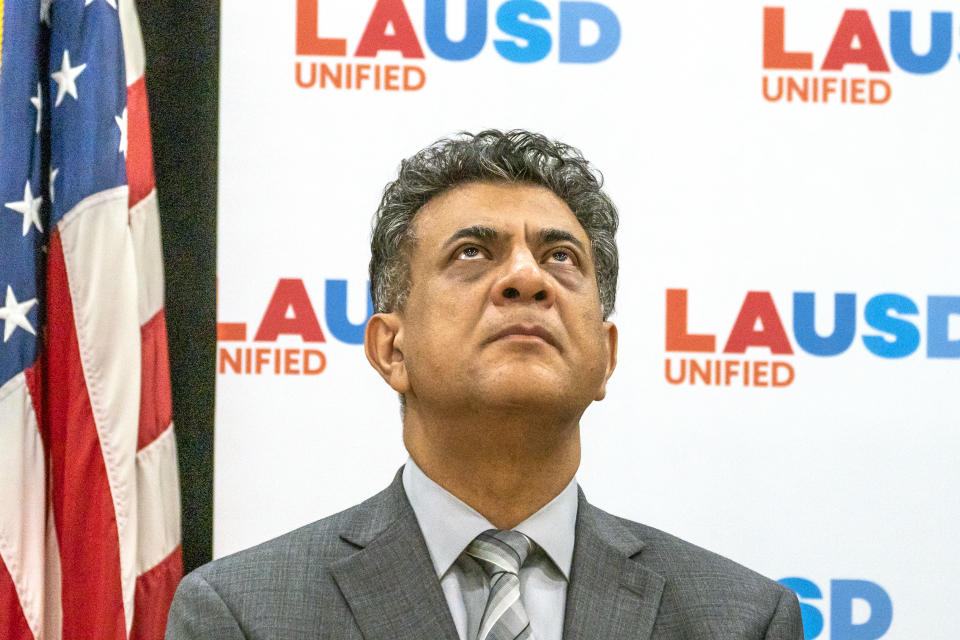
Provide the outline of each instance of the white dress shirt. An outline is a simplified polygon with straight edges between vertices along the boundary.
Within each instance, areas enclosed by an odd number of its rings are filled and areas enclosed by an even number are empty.
[[[411,459],[405,465],[402,477],[403,486],[416,516],[458,633],[461,640],[475,640],[489,591],[489,580],[483,569],[471,558],[461,552],[479,534],[495,527],[483,516],[426,476]],[[561,640],[567,588],[572,561],[578,498],[575,478],[550,502],[514,528],[531,538],[538,545],[520,571],[521,598],[530,621],[533,637],[537,640]]]

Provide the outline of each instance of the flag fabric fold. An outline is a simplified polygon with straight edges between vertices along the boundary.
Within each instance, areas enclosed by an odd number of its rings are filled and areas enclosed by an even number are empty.
[[[170,400],[159,219],[153,173],[144,72],[144,53],[134,0],[0,0],[0,443],[0,638],[15,640],[86,638],[119,640],[162,638],[169,603],[181,575],[179,486]]]

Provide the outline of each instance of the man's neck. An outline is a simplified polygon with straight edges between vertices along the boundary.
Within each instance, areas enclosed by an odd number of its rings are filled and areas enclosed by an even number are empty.
[[[496,416],[462,415],[431,419],[408,409],[404,422],[404,443],[413,460],[428,477],[484,516],[497,528],[512,528],[543,507],[568,485],[580,464],[579,418],[567,421],[545,420],[543,416],[503,415]]]

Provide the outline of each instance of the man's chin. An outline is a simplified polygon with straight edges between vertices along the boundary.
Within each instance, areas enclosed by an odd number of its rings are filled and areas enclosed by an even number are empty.
[[[501,407],[505,409],[520,411],[527,409],[533,411],[540,411],[546,408],[559,408],[571,402],[570,386],[552,372],[546,372],[537,368],[531,368],[525,371],[514,371],[507,375],[500,375],[479,385],[477,399],[486,408]]]

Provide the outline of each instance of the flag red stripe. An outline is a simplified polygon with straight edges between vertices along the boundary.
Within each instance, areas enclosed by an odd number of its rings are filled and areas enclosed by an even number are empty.
[[[82,368],[60,232],[53,230],[49,246],[47,281],[47,340],[49,352],[57,355],[47,360],[48,379],[47,390],[52,501],[61,556],[62,585],[63,638],[75,638],[121,640],[127,637],[122,595],[119,541],[116,518],[106,470]]]
[[[45,454],[49,455],[49,446],[48,435],[43,428],[44,422],[42,387],[41,383],[43,375],[44,359],[42,352],[32,365],[26,368],[24,372],[28,390],[31,398],[31,402],[44,446]]]
[[[150,570],[139,576],[136,583],[135,602],[135,612],[130,640],[157,640],[162,638],[166,627],[167,615],[177,586],[182,576],[182,558],[181,549],[179,545],[170,555]]]
[[[129,189],[129,203],[131,207],[139,202],[151,192],[155,184],[151,144],[147,98],[144,75],[127,87],[127,112],[128,146],[126,164]]]
[[[0,559],[0,638],[12,640],[35,640],[21,609],[18,596],[10,575],[4,563]]]
[[[168,428],[172,419],[171,396],[165,317],[162,309],[141,326],[141,400],[137,451],[152,443],[161,433]]]

